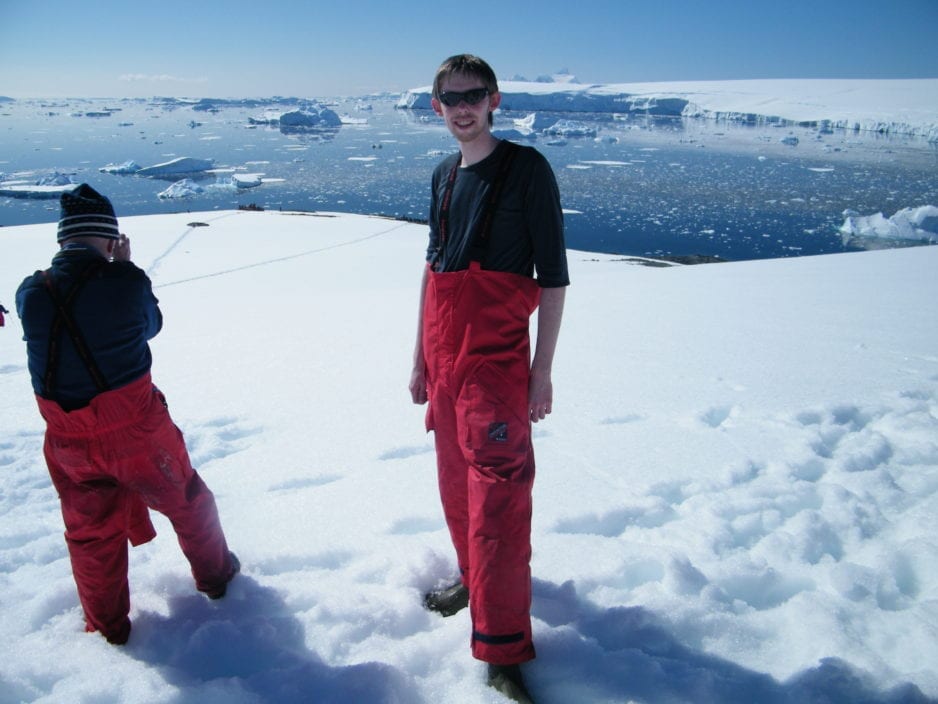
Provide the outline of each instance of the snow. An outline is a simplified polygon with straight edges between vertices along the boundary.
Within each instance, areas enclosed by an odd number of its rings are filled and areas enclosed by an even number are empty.
[[[938,295],[938,246],[696,266],[648,267],[636,259],[570,251],[571,284],[554,371],[555,413],[534,428],[538,467],[533,528],[534,631],[539,658],[525,668],[536,701],[571,703],[921,702],[938,700],[938,328],[933,303]],[[484,682],[484,666],[470,657],[468,614],[442,619],[421,609],[421,593],[454,577],[455,565],[437,498],[431,439],[407,391],[426,227],[382,218],[328,213],[212,212],[120,218],[138,264],[150,274],[166,320],[154,343],[154,372],[203,476],[216,495],[225,530],[244,567],[224,599],[213,603],[197,593],[166,519],[155,515],[159,538],[131,552],[132,637],[123,648],[83,631],[56,499],[41,458],[43,424],[31,395],[19,322],[13,314],[0,332],[0,460],[4,485],[0,498],[0,701],[131,703],[503,702]],[[15,285],[54,254],[55,224],[3,228],[2,301],[10,309]]]
[[[581,84],[568,81],[542,82],[498,81],[502,98],[501,109],[526,112],[541,111],[632,113],[694,117],[760,123],[789,124],[815,124],[825,129],[838,128],[910,134],[938,141],[938,78],[897,80],[857,79],[793,79],[600,84]],[[429,110],[432,85],[408,90],[400,98],[398,108]]]

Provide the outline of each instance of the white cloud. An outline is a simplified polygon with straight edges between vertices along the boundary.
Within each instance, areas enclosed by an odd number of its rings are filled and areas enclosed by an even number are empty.
[[[127,82],[136,82],[140,81],[157,82],[205,83],[209,81],[206,77],[187,78],[174,76],[166,74],[138,74],[124,74],[119,77],[119,80]]]

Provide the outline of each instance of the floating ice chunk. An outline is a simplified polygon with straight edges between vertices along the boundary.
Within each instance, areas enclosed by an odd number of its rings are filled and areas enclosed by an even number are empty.
[[[256,187],[261,185],[262,181],[262,174],[233,174],[231,177],[232,184],[239,188],[243,189]]]
[[[275,125],[279,124],[281,114],[282,113],[268,110],[263,113],[262,117],[254,118],[256,117],[249,117],[248,121],[250,125]]]
[[[525,117],[513,120],[514,124],[522,131],[542,131],[555,124],[556,120],[538,113],[531,113]]]
[[[57,199],[65,192],[72,190],[76,185],[72,183],[65,185],[33,185],[14,182],[0,182],[0,196],[16,198],[33,199]]]
[[[142,168],[136,172],[138,176],[159,177],[181,174],[194,173],[210,170],[213,166],[215,160],[209,159],[203,159],[188,157],[180,157],[170,161]]]
[[[56,171],[36,179],[35,186],[70,186],[75,185],[71,177],[68,175],[57,172]]]
[[[109,164],[103,167],[99,168],[100,172],[119,175],[135,174],[140,171],[141,167],[134,160],[129,160],[121,164]]]
[[[799,138],[793,135],[789,135],[780,139],[780,143],[792,146],[797,146],[799,143]]]
[[[176,182],[163,191],[157,194],[158,198],[165,199],[190,197],[204,193],[205,189],[193,180],[188,178]]]
[[[281,127],[302,128],[339,128],[342,123],[341,118],[331,109],[321,106],[295,110],[281,114],[279,120]]]
[[[565,137],[595,137],[597,133],[597,129],[585,123],[571,120],[562,119],[558,121],[552,126],[545,129],[544,132],[548,134],[564,136]]]
[[[906,208],[898,211],[887,219],[882,212],[867,216],[859,216],[853,211],[844,211],[846,218],[839,230],[843,238],[844,244],[851,244],[868,247],[870,240],[927,242],[933,244],[938,243],[938,207],[929,205],[915,208]]]

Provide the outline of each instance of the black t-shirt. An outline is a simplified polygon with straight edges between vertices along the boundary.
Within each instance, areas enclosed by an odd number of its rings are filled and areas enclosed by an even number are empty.
[[[482,269],[512,273],[533,277],[536,269],[538,285],[547,288],[568,286],[569,281],[559,192],[553,172],[547,160],[535,148],[520,146],[506,176],[493,218],[486,254],[481,263]],[[429,245],[426,258],[437,272],[463,271],[469,267],[472,237],[480,228],[485,215],[487,198],[495,179],[502,156],[508,145],[502,141],[487,158],[468,167],[458,168],[450,202],[446,242],[440,242],[440,212],[450,173],[461,158],[459,152],[443,160],[435,169],[432,178]]]

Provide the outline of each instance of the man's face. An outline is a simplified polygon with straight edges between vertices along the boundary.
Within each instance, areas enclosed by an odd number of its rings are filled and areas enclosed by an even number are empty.
[[[431,102],[434,111],[443,118],[448,129],[459,142],[470,142],[491,130],[488,121],[488,114],[497,108],[500,101],[500,93],[486,94],[476,105],[471,105],[465,100],[459,100],[455,106],[448,106],[435,97]],[[440,93],[454,92],[461,93],[485,88],[482,80],[476,77],[459,74],[454,74],[445,79],[441,85]]]

